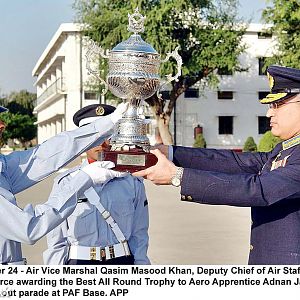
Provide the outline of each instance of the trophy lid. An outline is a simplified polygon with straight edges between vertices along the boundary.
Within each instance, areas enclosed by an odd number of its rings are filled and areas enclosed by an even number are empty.
[[[112,50],[112,52],[120,52],[124,51],[141,52],[145,53],[158,54],[156,50],[149,44],[144,41],[138,33],[140,32],[144,32],[144,21],[146,17],[140,14],[138,8],[136,8],[134,14],[130,15],[129,13],[128,15],[129,23],[128,28],[127,26],[128,31],[135,33],[134,34],[130,36],[127,40],[122,42],[115,46]]]
[[[144,41],[141,37],[141,36],[137,34],[132,34],[127,40],[120,43],[112,49],[112,52],[130,51],[137,52],[142,52],[147,53],[158,54],[156,50],[149,44]]]

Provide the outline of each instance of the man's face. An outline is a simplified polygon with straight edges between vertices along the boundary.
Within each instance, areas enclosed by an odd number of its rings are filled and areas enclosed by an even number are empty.
[[[300,134],[300,102],[296,102],[300,100],[300,94],[297,95],[279,103],[277,108],[269,108],[267,112],[266,116],[270,118],[271,131],[273,135],[285,140],[289,139],[299,134]]]
[[[99,156],[99,154],[105,150],[109,150],[110,148],[109,140],[105,140],[102,144],[91,149],[86,152],[87,156],[87,158],[95,160],[98,160]]]

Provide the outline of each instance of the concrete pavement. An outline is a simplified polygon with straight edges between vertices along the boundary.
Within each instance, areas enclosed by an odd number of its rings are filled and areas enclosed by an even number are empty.
[[[183,202],[180,201],[180,189],[169,186],[156,186],[149,182],[145,181],[150,213],[150,226],[149,233],[150,237],[149,256],[152,264],[246,264],[249,250],[250,218],[250,209],[246,208],[239,208],[223,206],[212,206]],[[46,201],[52,187],[53,177],[49,178],[33,187],[17,195],[18,205],[23,208],[27,203],[38,204]],[[42,264],[42,253],[46,246],[46,239],[44,238],[32,246],[30,245],[23,245],[23,254],[27,259],[29,264]]]

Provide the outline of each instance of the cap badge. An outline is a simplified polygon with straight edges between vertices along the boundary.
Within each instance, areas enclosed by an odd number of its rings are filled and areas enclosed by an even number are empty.
[[[270,73],[267,72],[267,75],[269,83],[270,89],[272,89],[274,85],[274,78],[271,74],[270,76]]]
[[[101,116],[104,115],[105,111],[103,107],[102,106],[98,106],[95,111],[97,116]]]

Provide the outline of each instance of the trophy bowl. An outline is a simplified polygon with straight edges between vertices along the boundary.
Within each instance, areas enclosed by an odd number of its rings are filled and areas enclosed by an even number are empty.
[[[152,53],[146,52],[140,52],[134,53],[131,49],[120,47],[123,44],[121,43],[111,51],[109,58],[109,72],[107,76],[107,82],[109,90],[116,96],[123,99],[136,99],[143,100],[152,96],[160,87],[160,79],[158,74],[160,63],[159,55],[152,47],[148,47],[148,51],[153,51]],[[141,37],[138,35],[132,35],[129,40],[136,40],[136,36]],[[139,44],[135,43],[136,47]],[[137,48],[138,51],[141,48]]]
[[[145,17],[140,14],[136,8],[134,15],[128,14],[129,21],[128,30],[134,33],[127,40],[120,43],[113,48],[107,55],[103,49],[92,42],[90,47],[86,54],[87,62],[87,68],[90,73],[96,76],[105,87],[102,93],[104,95],[109,90],[117,97],[129,102],[129,108],[115,126],[113,135],[110,140],[111,146],[111,150],[104,153],[104,159],[112,161],[116,164],[115,170],[133,172],[144,169],[153,165],[157,162],[157,157],[150,153],[150,143],[147,134],[147,125],[144,119],[139,113],[139,109],[142,105],[144,100],[150,97],[156,93],[160,97],[159,90],[165,85],[178,78],[181,74],[182,59],[178,53],[178,47],[172,52],[167,54],[166,60],[161,60],[160,56],[152,46],[144,41],[138,33],[144,31],[144,23]],[[91,69],[90,62],[93,54],[97,54],[108,59],[108,74],[105,81],[99,75],[99,71]],[[162,81],[159,75],[160,64],[167,61],[172,56],[177,62],[177,73],[174,77],[171,74],[167,75],[167,80]]]

